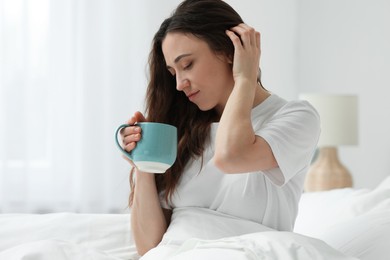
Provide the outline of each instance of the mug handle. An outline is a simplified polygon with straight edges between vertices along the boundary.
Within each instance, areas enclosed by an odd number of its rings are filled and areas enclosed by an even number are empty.
[[[131,160],[132,158],[131,153],[129,153],[125,150],[123,148],[119,142],[118,137],[118,133],[119,135],[120,130],[126,127],[133,126],[128,124],[127,124],[124,124],[120,125],[117,129],[115,133],[115,140],[117,145],[119,149],[129,157],[130,157]]]

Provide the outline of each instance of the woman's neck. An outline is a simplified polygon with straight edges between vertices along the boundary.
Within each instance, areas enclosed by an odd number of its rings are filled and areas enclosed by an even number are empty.
[[[259,82],[259,86],[256,90],[253,104],[252,108],[257,106],[263,102],[265,100],[271,95],[269,91],[267,91]]]
[[[254,98],[252,108],[256,107],[269,97],[272,94],[264,88],[263,88],[261,84],[260,83],[256,89]],[[217,107],[213,109],[216,109],[218,115],[221,116],[224,110],[224,106],[223,108],[219,107],[219,108]]]

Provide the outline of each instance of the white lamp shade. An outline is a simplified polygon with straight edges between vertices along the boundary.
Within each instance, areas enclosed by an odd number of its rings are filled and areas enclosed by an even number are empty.
[[[321,133],[318,145],[320,147],[346,145],[358,145],[358,100],[357,96],[351,95],[335,95],[313,94],[301,94],[300,99],[306,100],[314,106],[320,115],[321,125]]]

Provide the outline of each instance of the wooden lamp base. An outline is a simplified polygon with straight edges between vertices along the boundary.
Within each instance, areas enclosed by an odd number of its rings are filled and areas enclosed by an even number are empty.
[[[347,168],[342,165],[338,158],[337,147],[323,147],[319,149],[319,154],[317,160],[313,163],[309,169],[305,180],[304,189],[306,192],[321,191],[340,188],[352,187],[352,177]]]

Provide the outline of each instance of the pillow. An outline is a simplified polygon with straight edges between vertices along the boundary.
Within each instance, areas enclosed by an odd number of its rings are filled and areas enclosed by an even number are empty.
[[[327,231],[332,226],[341,222],[347,221],[355,217],[375,211],[385,211],[389,209],[390,197],[390,177],[387,177],[377,188],[372,190],[368,189],[354,189],[350,188],[329,190],[328,191],[303,193],[299,204],[298,215],[295,223],[294,232],[316,237]]]
[[[366,189],[353,189],[349,188],[303,194],[299,207],[299,211],[294,231],[298,233],[306,235],[320,239],[347,255],[353,256],[363,260],[376,259],[374,260],[384,259],[390,255],[390,248],[389,244],[390,238],[390,177],[387,177],[377,188],[372,190]]]
[[[390,251],[390,208],[389,210],[372,212],[358,216],[347,221],[332,226],[329,230],[318,237],[320,239],[324,241],[331,246],[345,254],[356,257],[362,260],[382,260],[389,259]]]

